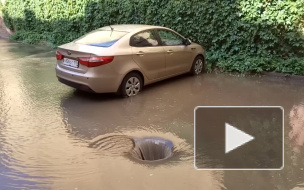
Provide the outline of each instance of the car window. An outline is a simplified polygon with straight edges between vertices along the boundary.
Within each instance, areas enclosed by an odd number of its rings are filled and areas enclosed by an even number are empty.
[[[84,44],[94,46],[105,47],[109,47],[111,46],[121,38],[129,32],[122,31],[108,30],[103,30],[97,29],[99,30],[95,30],[85,35],[74,41],[76,43],[80,44]]]
[[[145,47],[158,46],[158,42],[156,38],[156,37],[152,31],[143,31],[145,32],[141,32],[131,37],[130,41],[130,45],[136,47]]]
[[[161,39],[162,43],[162,45],[172,46],[179,45],[183,45],[183,38],[175,33],[171,31],[167,30],[158,30],[158,33]]]

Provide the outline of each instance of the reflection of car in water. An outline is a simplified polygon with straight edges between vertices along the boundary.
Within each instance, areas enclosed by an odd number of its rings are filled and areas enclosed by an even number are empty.
[[[114,132],[119,128],[128,127],[130,128],[139,126],[148,127],[148,125],[166,121],[170,122],[186,117],[185,110],[192,110],[193,104],[197,103],[197,99],[202,99],[204,92],[204,88],[201,83],[203,80],[204,75],[198,77],[190,77],[187,75],[165,81],[163,85],[151,85],[139,96],[135,98],[120,99],[106,94],[92,94],[84,93],[81,91],[76,91],[61,100],[61,108],[64,120],[69,131],[73,133],[79,133],[84,136],[91,136],[87,133],[90,133],[92,138],[102,134]],[[191,111],[190,112],[186,114],[191,114]]]
[[[289,115],[291,130],[289,134],[289,137],[293,142],[296,147],[297,148],[302,146],[303,148],[304,142],[304,104],[300,104],[298,105],[294,105],[291,110],[289,114]]]
[[[101,96],[97,94],[85,94],[80,91],[76,91],[73,95],[67,98],[62,99],[61,104],[62,112],[65,123],[68,129],[71,133],[92,138],[103,134],[115,132],[121,126],[128,126],[128,124],[138,117],[142,117],[144,115],[143,108],[145,104],[143,99],[140,96],[135,99],[117,99],[112,96],[104,95]]]
[[[144,25],[115,25],[104,27],[93,31],[70,43],[59,46],[56,55],[57,60],[56,73],[59,81],[75,88],[87,91],[102,93],[119,93],[124,96],[134,96],[141,90],[143,86],[149,84],[168,78],[189,72],[195,75],[201,74],[205,67],[205,50],[198,44],[194,43],[172,30],[164,27]]]

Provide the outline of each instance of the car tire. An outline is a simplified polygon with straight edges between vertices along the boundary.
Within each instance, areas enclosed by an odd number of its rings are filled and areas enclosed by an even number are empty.
[[[192,65],[190,73],[193,75],[198,75],[202,73],[204,71],[205,67],[204,58],[201,56],[197,56],[194,60]]]
[[[143,85],[143,80],[141,76],[137,73],[133,72],[128,74],[127,74],[123,80],[120,87],[120,94],[124,97],[128,97],[137,95],[142,89]]]

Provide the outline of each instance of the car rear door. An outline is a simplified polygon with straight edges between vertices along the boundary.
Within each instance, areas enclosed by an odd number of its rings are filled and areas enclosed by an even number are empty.
[[[160,43],[156,37],[155,31],[153,30],[146,30],[138,33],[134,35],[130,38],[130,45],[132,48],[133,57],[134,61],[138,64],[141,69],[142,72],[146,75],[149,80],[153,80],[157,79],[161,77],[161,73],[164,73],[166,68],[165,61],[165,52],[163,48],[159,43]]]
[[[184,44],[184,38],[172,31],[164,29],[158,29],[157,31],[161,41],[161,45],[162,45],[165,51],[166,59],[166,76],[174,75],[177,74],[188,71],[189,70],[189,66],[192,65],[193,60],[192,59],[192,52],[190,47],[185,45]]]

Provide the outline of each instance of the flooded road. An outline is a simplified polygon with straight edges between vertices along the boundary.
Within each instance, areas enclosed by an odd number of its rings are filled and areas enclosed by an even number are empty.
[[[77,91],[58,82],[55,73],[55,51],[46,48],[7,42],[0,39],[0,189],[83,189],[87,190],[96,189],[170,189],[178,190],[191,189],[277,189],[282,190],[291,189],[295,190],[304,189],[304,82],[285,80],[280,78],[251,76],[247,77],[235,76],[224,74],[206,74],[196,77],[186,75],[148,86],[141,94],[135,97],[122,99],[114,95],[102,94],[90,94]],[[280,171],[198,171],[194,169],[193,151],[194,147],[193,124],[193,109],[197,106],[282,106],[285,110],[285,168]],[[156,162],[146,162],[132,157],[129,151],[135,146],[131,138],[143,138],[152,136],[170,140],[174,146],[174,154],[168,159]]]

